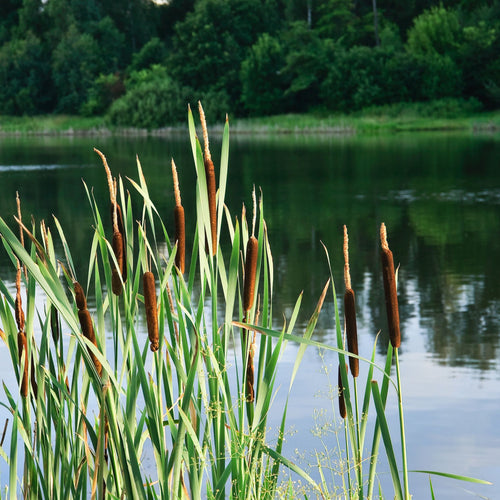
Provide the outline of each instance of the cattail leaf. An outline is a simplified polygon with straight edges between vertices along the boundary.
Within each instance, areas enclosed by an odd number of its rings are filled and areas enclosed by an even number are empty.
[[[380,426],[382,437],[386,451],[387,457],[392,478],[395,495],[395,498],[399,500],[403,500],[403,494],[398,469],[388,425],[385,414],[384,405],[379,391],[377,382],[374,379],[371,383],[372,393],[377,415],[377,421]]]
[[[364,399],[363,397],[362,415],[368,416],[370,399],[371,399],[371,386],[370,382],[373,378],[373,363],[375,362],[376,352],[376,347],[378,339],[378,333],[374,341],[372,349],[371,363],[369,366],[365,386]],[[368,418],[363,418],[362,420],[360,433],[361,443],[360,441],[361,446],[359,447],[363,448]],[[384,380],[385,383],[385,377]]]
[[[220,161],[219,178],[218,196],[217,200],[218,206],[217,212],[218,216],[217,225],[217,234],[220,235],[221,231],[222,219],[225,203],[225,197],[227,184],[229,151],[229,124],[227,118],[225,124],[223,131],[222,138],[221,157]]]
[[[416,473],[420,473],[428,475],[432,475],[456,480],[473,483],[480,484],[488,485],[492,485],[493,483],[489,481],[461,475],[454,474],[436,471],[424,470],[411,470],[407,472]]]
[[[317,304],[315,309],[306,327],[303,339],[306,340],[310,340],[314,331],[330,284],[330,280],[328,280],[324,287]],[[307,345],[306,343],[301,343],[298,350],[290,379],[289,391],[293,383],[299,367],[305,353]]]
[[[63,245],[64,252],[67,264],[71,271],[72,276],[75,276],[76,274],[71,253],[70,248],[68,244],[63,230],[58,219],[53,214],[53,219],[57,229],[60,238]]]

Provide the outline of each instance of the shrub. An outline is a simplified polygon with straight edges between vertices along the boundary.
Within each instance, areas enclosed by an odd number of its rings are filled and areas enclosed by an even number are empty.
[[[133,76],[132,84],[128,81],[126,94],[114,102],[109,109],[108,118],[112,124],[120,126],[130,126],[151,129],[181,122],[185,116],[185,103],[190,101],[191,90],[183,87],[167,75],[165,68],[157,66],[150,70],[145,70]]]
[[[285,64],[285,55],[280,40],[265,33],[259,37],[258,41],[252,46],[247,57],[242,64],[240,75],[242,86],[242,101],[245,108],[251,115],[261,115],[275,114],[285,111],[287,106],[287,99],[284,94],[289,83],[282,70]]]

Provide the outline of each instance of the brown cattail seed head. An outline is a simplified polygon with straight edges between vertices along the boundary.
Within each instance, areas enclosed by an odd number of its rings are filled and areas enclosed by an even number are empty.
[[[358,356],[358,349],[357,328],[355,306],[355,295],[353,289],[346,289],[344,297],[344,303],[346,326],[346,332],[348,347],[348,351]],[[359,376],[359,361],[357,358],[349,357],[349,364],[353,378]]]
[[[339,399],[339,411],[341,418],[345,419],[347,414],[344,393],[344,385],[342,381],[340,364],[339,366],[338,371],[338,377]],[[348,372],[348,368],[346,363],[346,372]]]
[[[73,284],[74,287],[75,297],[76,302],[78,310],[83,310],[87,309],[87,305],[85,296],[84,291],[80,284],[79,283],[75,281]]]
[[[121,235],[122,243],[121,248],[122,246],[122,262],[120,266],[120,272],[122,277],[122,281],[125,282],[127,278],[126,254],[125,233],[122,211],[120,206],[116,201],[111,203],[110,209],[111,211],[111,218],[113,226],[113,234],[118,231]],[[120,288],[121,290],[121,283]],[[115,253],[116,256],[116,250]]]
[[[245,313],[253,307],[255,288],[256,274],[258,250],[258,241],[256,237],[252,235],[247,242],[246,255],[245,267],[243,304]]]
[[[18,342],[18,348],[19,364],[20,368],[24,362],[23,372],[21,380],[21,393],[22,397],[27,398],[29,389],[28,382],[28,358],[27,339],[25,334],[23,331],[19,331],[17,340]]]
[[[112,273],[112,290],[115,295],[120,295],[122,292],[122,286],[121,275],[123,268],[123,239],[121,233],[118,231],[114,231],[112,239],[112,246],[115,256],[117,262],[117,266],[113,268]]]
[[[217,243],[217,226],[216,203],[216,183],[214,166],[211,158],[205,158],[204,162],[207,187],[207,191],[209,208],[210,222],[212,245],[212,255],[216,255]]]
[[[143,274],[143,282],[144,296],[146,315],[148,334],[150,345],[150,349],[154,352],[158,350],[159,346],[158,318],[157,313],[156,291],[155,284],[155,279],[153,273],[148,271]]]
[[[24,312],[22,308],[21,289],[21,269],[19,261],[17,265],[16,284],[16,288],[15,311],[15,317],[19,332],[20,331],[24,331],[25,327],[25,317]]]
[[[389,332],[390,340],[393,347],[398,348],[401,343],[401,338],[399,320],[399,313],[396,282],[394,266],[393,255],[387,244],[387,240],[385,224],[382,224],[380,229],[382,250],[381,254],[384,289]]]
[[[246,396],[247,402],[253,402],[255,398],[254,387],[254,372],[253,353],[253,349],[250,347],[247,358],[246,377]]]
[[[175,231],[175,239],[177,243],[177,251],[175,261],[177,267],[183,274],[185,267],[185,221],[184,210],[182,206],[177,171],[173,158],[172,161],[172,169],[175,203],[174,213]]]
[[[82,331],[83,335],[95,346],[97,347],[95,333],[91,317],[89,312],[87,309],[78,311],[78,316]],[[102,365],[93,352],[89,349],[89,353],[97,372],[100,376],[102,372]]]

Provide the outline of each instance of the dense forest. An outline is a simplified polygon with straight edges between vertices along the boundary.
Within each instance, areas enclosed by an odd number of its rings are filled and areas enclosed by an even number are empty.
[[[58,113],[84,115],[104,115],[112,124],[154,128],[183,121],[187,103],[202,99],[207,113],[218,120],[228,111],[239,116],[260,116],[270,114],[313,111],[344,112],[390,103],[453,99],[474,110],[493,109],[500,107],[500,0],[404,0],[167,0],[162,2],[149,0],[1,0],[0,5],[0,115],[28,115]]]

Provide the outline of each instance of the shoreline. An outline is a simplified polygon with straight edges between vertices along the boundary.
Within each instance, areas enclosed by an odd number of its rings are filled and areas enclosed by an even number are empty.
[[[295,134],[306,135],[310,134],[343,135],[411,132],[450,132],[495,133],[500,131],[500,111],[450,118],[442,118],[435,116],[427,117],[412,115],[391,116],[391,114],[376,114],[334,115],[319,116],[311,114],[300,114],[280,115],[257,118],[230,118],[231,133],[239,135],[253,135],[274,134],[278,135]],[[101,137],[108,136],[133,137],[150,136],[159,137],[186,133],[187,125],[181,124],[151,130],[132,127],[111,127],[104,123],[103,117],[84,118],[76,116],[56,115],[45,115],[34,117],[10,117],[0,116],[0,137],[51,136],[80,137],[84,136]],[[224,125],[222,121],[208,128],[216,133],[222,130]]]

